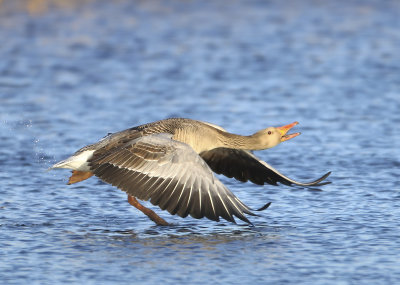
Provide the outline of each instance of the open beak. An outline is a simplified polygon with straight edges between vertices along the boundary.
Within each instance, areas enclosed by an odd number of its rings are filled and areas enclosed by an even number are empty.
[[[281,142],[286,141],[299,135],[300,135],[300,132],[295,133],[291,134],[287,134],[288,131],[296,125],[299,123],[297,122],[293,122],[293,123],[280,127],[275,128],[281,133]]]

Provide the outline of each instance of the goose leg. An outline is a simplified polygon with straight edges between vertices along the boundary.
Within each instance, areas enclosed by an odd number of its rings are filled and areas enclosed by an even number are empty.
[[[128,195],[128,202],[133,206],[141,211],[146,215],[153,221],[158,225],[165,226],[170,225],[164,219],[160,217],[153,211],[152,210],[145,207],[138,202],[136,198],[130,195]]]

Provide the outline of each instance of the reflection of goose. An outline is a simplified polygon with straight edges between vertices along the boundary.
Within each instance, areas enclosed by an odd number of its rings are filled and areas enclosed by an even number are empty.
[[[177,214],[182,217],[190,215],[195,218],[204,218],[219,221],[219,217],[235,223],[233,215],[250,224],[250,222],[243,214],[254,215],[249,208],[243,203],[214,176],[212,171],[244,182],[249,180],[254,183],[261,185],[265,183],[275,185],[279,182],[286,185],[313,186],[327,184],[319,183],[327,177],[329,173],[314,181],[306,183],[297,182],[283,175],[269,165],[252,154],[251,150],[260,150],[273,147],[300,134],[296,133],[287,135],[287,133],[297,122],[281,127],[269,127],[249,136],[242,136],[229,133],[221,127],[209,123],[188,119],[172,118],[135,127],[109,135],[96,143],[82,148],[72,156],[56,164],[51,168],[65,168],[74,170],[68,184],[84,180],[94,175],[128,193],[128,201],[158,224],[167,225],[165,221],[150,210],[141,205],[136,199],[147,200],[163,209],[167,209],[171,214]],[[269,203],[262,208],[269,207]]]

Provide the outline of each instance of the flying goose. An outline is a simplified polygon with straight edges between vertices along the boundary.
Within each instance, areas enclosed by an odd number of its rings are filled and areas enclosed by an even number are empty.
[[[290,129],[299,123],[295,122],[281,127],[268,127],[248,136],[243,136],[230,133],[219,126],[209,123],[185,118],[170,118],[130,128],[120,132],[109,134],[96,143],[83,147],[70,157],[53,165],[50,169],[57,168],[73,169],[68,185],[82,181],[94,175],[126,192],[129,203],[143,212],[158,225],[168,225],[168,223],[151,210],[141,205],[136,199],[147,200],[172,214],[176,214],[183,218],[189,215],[197,219],[205,217],[218,222],[221,217],[235,224],[234,216],[252,225],[245,215],[255,215],[250,208],[242,202],[215,176],[213,172],[244,182],[249,181],[259,185],[269,184],[278,186],[278,182],[287,185],[320,186],[330,182],[321,182],[329,176],[330,171],[315,181],[304,183],[290,179],[254,155],[251,151],[271,148],[300,134],[300,133],[286,134]],[[259,210],[267,209],[269,203]]]

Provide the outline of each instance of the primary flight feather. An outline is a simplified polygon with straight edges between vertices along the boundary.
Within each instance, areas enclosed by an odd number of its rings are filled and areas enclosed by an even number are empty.
[[[298,182],[285,176],[268,164],[255,156],[251,151],[271,148],[300,134],[301,133],[286,134],[297,122],[281,127],[270,127],[259,131],[252,135],[246,136],[232,134],[220,127],[209,123],[184,118],[171,118],[135,127],[108,135],[98,142],[84,147],[68,158],[55,164],[52,168],[65,168],[74,170],[68,184],[79,182],[94,175],[126,192],[129,202],[147,215],[158,224],[163,225],[169,224],[151,210],[144,207],[136,199],[147,200],[172,214],[176,214],[182,217],[191,216],[195,218],[207,218],[218,222],[220,217],[235,223],[234,216],[250,224],[245,215],[254,215],[251,209],[242,202],[214,176],[213,172],[245,182],[249,181],[261,185],[267,184],[276,185],[280,183],[287,185],[320,186],[330,182],[321,182],[331,173],[329,172],[317,180],[305,183]],[[269,203],[262,208],[269,207]]]

